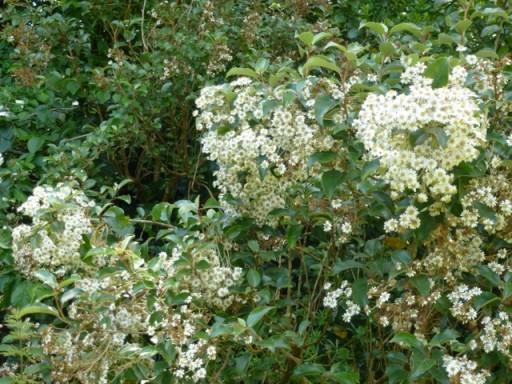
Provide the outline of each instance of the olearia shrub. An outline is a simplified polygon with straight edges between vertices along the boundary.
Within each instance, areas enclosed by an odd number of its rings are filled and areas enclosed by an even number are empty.
[[[510,11],[502,2],[471,1],[439,6],[446,11],[445,20],[426,27],[411,23],[361,22],[358,41],[346,41],[334,30],[297,32],[298,52],[272,60],[264,57],[226,72],[227,81],[202,84],[193,113],[198,145],[213,169],[212,197],[151,204],[120,194],[130,180],[98,190],[95,181],[80,173],[48,186],[42,181],[22,203],[10,208],[9,227],[0,238],[1,260],[17,274],[16,285],[0,291],[12,299],[2,310],[0,383],[245,383],[342,383],[421,383],[464,384],[509,383],[512,370],[512,275],[509,262],[512,245],[512,61],[507,51]],[[205,73],[225,72],[229,55],[236,54],[218,42],[218,61],[202,67]],[[165,4],[163,11],[152,15],[155,24],[141,40],[142,50],[165,26]],[[120,72],[136,70],[119,51],[113,52],[110,66]],[[171,78],[178,69],[170,58],[163,76]],[[205,5],[200,17],[216,18],[215,12]],[[13,154],[6,152],[3,167],[13,165]]]

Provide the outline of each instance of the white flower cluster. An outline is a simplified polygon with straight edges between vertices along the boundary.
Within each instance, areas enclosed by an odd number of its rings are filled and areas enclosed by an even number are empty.
[[[334,219],[334,223],[329,220],[324,221],[323,228],[324,232],[330,233],[334,230],[336,237],[336,244],[340,245],[347,242],[353,230],[351,222],[342,216],[341,217],[335,216]]]
[[[327,292],[323,300],[323,305],[328,308],[335,310],[338,306],[338,300],[343,299],[346,309],[342,317],[343,321],[350,322],[353,317],[361,313],[361,307],[353,302],[351,299],[352,293],[352,289],[346,280],[341,283],[340,287],[334,290],[330,290],[331,284],[327,282],[324,286],[324,290]]]
[[[467,63],[470,65],[473,70],[472,76],[475,83],[475,87],[480,93],[495,92],[495,90],[501,91],[505,86],[508,80],[501,69],[512,62],[510,58],[506,58],[502,59],[501,68],[496,68],[496,61],[483,58],[480,58],[474,55],[467,55],[465,58]]]
[[[226,70],[226,66],[231,62],[233,58],[231,49],[224,43],[220,43],[215,45],[214,49],[212,49],[212,56],[211,56],[207,67],[207,71],[206,71],[209,76],[213,76],[217,74]]]
[[[512,191],[510,188],[510,176],[500,169],[495,169],[491,175],[471,181],[467,192],[462,198],[461,201],[463,209],[459,219],[454,224],[461,224],[470,228],[475,228],[480,224],[489,234],[498,234],[508,241],[512,241],[512,236],[509,229],[512,219]]]
[[[410,229],[418,229],[421,223],[419,217],[419,212],[416,207],[411,205],[402,213],[398,219],[393,218],[386,221],[384,226],[385,232],[403,232]]]
[[[462,272],[470,272],[475,265],[485,261],[486,255],[482,250],[483,240],[474,229],[459,228],[452,232],[440,229],[433,232],[433,243],[435,246],[431,248],[426,258],[413,262],[412,269],[417,272],[423,271],[431,276],[442,275],[445,281],[455,284],[460,279]]]
[[[109,382],[109,375],[120,366],[127,366],[131,360],[140,361],[149,366],[153,364],[152,354],[144,350],[142,337],[147,336],[152,344],[159,344],[167,341],[171,342],[177,355],[175,364],[168,369],[177,380],[196,382],[205,379],[208,362],[216,359],[217,350],[208,337],[208,321],[212,315],[207,308],[216,304],[208,302],[216,292],[209,296],[205,295],[206,280],[198,286],[189,282],[191,276],[187,267],[187,256],[176,252],[170,258],[163,252],[150,265],[133,255],[129,256],[132,261],[130,271],[122,270],[92,278],[84,278],[77,281],[75,286],[83,292],[68,308],[69,317],[74,320],[77,327],[62,331],[55,328],[49,328],[44,332],[43,345],[44,352],[52,359],[54,381],[63,383],[71,377],[76,377],[86,384]],[[200,264],[205,258],[194,260],[202,278],[209,279],[216,278],[205,274],[209,266]],[[154,294],[140,289],[145,283],[154,287]],[[175,304],[169,305],[168,299],[172,296],[183,297]],[[104,357],[100,362],[91,351],[104,352]],[[225,286],[235,284],[223,282]],[[224,301],[229,295],[222,295]],[[131,351],[127,357],[125,351]],[[210,256],[209,261],[215,263]]]
[[[510,358],[512,358],[511,348],[512,346],[512,322],[509,315],[504,311],[498,313],[496,317],[492,318],[488,316],[484,317],[481,322],[483,326],[483,329],[480,336],[480,341],[485,352],[489,353],[496,350],[504,354]]]
[[[471,301],[474,297],[479,296],[482,292],[480,288],[476,287],[470,289],[467,285],[463,284],[456,287],[452,292],[448,294],[448,299],[451,301],[452,305],[450,309],[452,315],[462,322],[466,323],[472,320],[475,320],[477,316],[477,312],[475,308],[471,305]]]
[[[343,99],[346,89],[328,80],[312,78],[305,79],[303,87],[296,90],[280,87],[274,88],[254,82],[247,78],[240,78],[228,84],[204,88],[196,102],[198,108],[197,129],[205,132],[202,139],[203,151],[207,154],[209,159],[215,161],[219,168],[215,173],[216,179],[215,185],[220,189],[220,198],[223,205],[232,215],[249,214],[260,223],[268,223],[272,221],[268,215],[273,209],[284,207],[287,189],[294,184],[306,180],[314,170],[308,168],[307,161],[314,152],[331,149],[334,139],[317,124],[314,111],[315,97],[319,94],[331,95],[332,99],[339,101]],[[333,120],[341,120],[339,112]]]
[[[466,71],[461,67],[456,68],[448,85],[441,88],[432,88],[431,80],[420,75],[424,68],[421,64],[415,67],[407,69],[403,76],[402,81],[407,84],[411,83],[408,92],[399,93],[393,89],[384,95],[370,94],[364,102],[358,118],[354,123],[358,135],[372,158],[378,158],[384,171],[382,178],[389,184],[392,191],[392,198],[398,198],[409,192],[414,194],[418,202],[426,202],[429,196],[436,201],[449,202],[456,191],[451,170],[462,162],[475,160],[479,153],[478,147],[485,143],[486,129],[479,111],[476,94],[464,87],[462,82]]]
[[[468,359],[467,356],[456,357],[445,355],[443,358],[443,365],[447,373],[449,378],[460,384],[485,384],[490,374],[487,370],[478,370],[477,364],[473,361]]]
[[[37,269],[48,268],[60,275],[76,268],[82,264],[79,251],[83,236],[91,232],[92,227],[88,212],[95,205],[94,201],[88,199],[83,192],[61,184],[55,188],[48,186],[36,187],[27,201],[18,208],[18,212],[31,218],[31,225],[22,224],[14,228],[12,232],[13,244],[13,255],[17,266],[24,273],[29,275]]]
[[[187,235],[181,244],[179,244],[173,249],[170,261],[164,262],[170,269],[167,273],[169,277],[174,277],[174,275],[181,273],[186,273],[188,278],[179,281],[179,290],[182,292],[188,292],[194,300],[201,300],[209,305],[225,309],[234,303],[243,299],[238,295],[232,294],[231,289],[241,281],[243,274],[243,270],[238,267],[222,266],[217,248],[211,244],[208,246],[201,245],[201,236]],[[181,263],[175,264],[180,259]]]

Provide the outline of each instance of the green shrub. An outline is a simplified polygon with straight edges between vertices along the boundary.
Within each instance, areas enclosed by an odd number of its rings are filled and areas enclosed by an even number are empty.
[[[0,67],[13,75],[2,80],[0,119],[2,153],[0,218],[6,223],[0,232],[0,309],[5,313],[1,347],[0,383],[404,383],[509,383],[512,343],[510,251],[512,247],[512,165],[510,6],[501,1],[420,2],[343,2],[173,2],[107,3],[65,1],[7,5],[2,34],[15,36],[0,46],[10,61]]]

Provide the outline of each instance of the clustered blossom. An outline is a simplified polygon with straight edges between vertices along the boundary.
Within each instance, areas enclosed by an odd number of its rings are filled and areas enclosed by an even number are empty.
[[[487,370],[479,370],[476,362],[470,360],[464,355],[460,357],[456,357],[445,355],[443,358],[443,365],[450,379],[458,379],[457,383],[464,384],[485,384],[490,374]]]
[[[399,283],[395,280],[389,281],[369,281],[368,300],[371,304],[364,310],[370,315],[374,317],[379,324],[385,327],[391,326],[395,332],[410,332],[421,338],[425,338],[424,333],[429,320],[426,314],[430,313],[432,307],[441,296],[439,291],[433,289],[433,282],[429,280],[429,284],[431,287],[431,292],[424,296],[418,295],[414,289],[401,290],[400,295],[395,295],[391,293],[398,288]]]
[[[482,58],[470,54],[465,57],[466,62],[473,70],[472,76],[475,83],[475,87],[479,92],[483,94],[497,91],[501,93],[508,80],[501,69],[503,67],[511,64],[512,60],[506,57],[502,59],[501,65],[498,67],[495,61]],[[502,96],[498,93],[497,97]]]
[[[141,259],[129,248],[122,251],[123,257],[129,268],[79,279],[74,286],[82,293],[68,308],[69,317],[74,321],[75,326],[63,330],[50,326],[43,329],[43,350],[51,360],[53,368],[52,372],[54,383],[64,383],[75,377],[85,384],[109,383],[112,373],[133,363],[143,364],[152,369],[155,354],[143,348],[145,336],[155,345],[170,342],[177,354],[175,363],[170,364],[169,371],[176,379],[195,383],[206,378],[206,365],[217,358],[217,350],[214,341],[208,337],[208,323],[212,316],[208,308],[219,307],[225,310],[234,302],[243,302],[242,294],[235,297],[231,291],[240,280],[242,275],[241,269],[222,266],[218,253],[200,232],[190,235],[186,235],[173,247],[171,256],[162,251],[150,264]],[[173,304],[169,304],[169,297],[181,297]],[[103,359],[97,359],[97,353],[105,355]],[[143,285],[150,285],[152,289],[143,289]],[[119,248],[113,247],[116,253],[121,252]]]
[[[217,163],[218,169],[214,174],[216,178],[215,184],[220,190],[220,199],[227,211],[234,215],[249,214],[262,224],[271,221],[269,214],[273,209],[283,207],[286,199],[286,191],[296,183],[304,181],[315,171],[306,164],[313,153],[331,149],[334,143],[334,139],[317,124],[314,111],[315,97],[319,94],[329,95],[336,101],[342,101],[348,89],[329,80],[310,77],[305,80],[303,87],[295,91],[290,88],[272,88],[242,77],[228,84],[204,88],[196,102],[198,108],[197,129],[204,132],[202,140],[203,150],[209,158]],[[333,120],[342,121],[341,113],[334,113]]]
[[[231,62],[233,58],[231,49],[224,43],[218,43],[212,50],[212,55],[208,64],[207,69],[207,73],[209,76],[213,76],[226,70],[227,65]]]
[[[483,292],[479,287],[470,288],[466,285],[463,284],[458,286],[448,295],[448,299],[451,301],[452,305],[450,309],[452,315],[461,321],[461,322],[466,323],[472,320],[475,320],[477,316],[477,312],[475,308],[471,305],[471,301],[474,297],[478,296]]]
[[[494,319],[488,316],[484,317],[481,321],[483,329],[479,338],[485,352],[489,353],[493,351],[498,351],[512,359],[511,346],[512,348],[512,322],[509,314],[501,310]]]
[[[166,263],[174,273],[186,273],[189,278],[181,280],[176,288],[183,292],[190,292],[191,298],[204,301],[209,305],[225,309],[234,303],[243,300],[240,296],[232,294],[231,289],[240,283],[244,271],[238,267],[223,266],[217,249],[214,245],[198,247],[202,239],[201,233],[196,236],[192,234],[184,237],[183,242],[179,244],[173,249],[171,259]],[[182,263],[177,267],[173,266],[173,262],[180,259],[187,260],[187,264]],[[169,271],[169,276],[173,276]]]
[[[32,224],[22,224],[14,228],[12,233],[13,241],[13,255],[17,266],[24,273],[29,275],[37,269],[48,268],[61,275],[71,270],[78,268],[82,263],[80,257],[80,247],[84,236],[91,232],[92,226],[88,211],[96,204],[87,198],[84,193],[65,185],[59,185],[55,188],[47,186],[36,187],[26,202],[19,207],[18,211],[31,219]]]
[[[331,284],[327,282],[324,286],[324,290],[327,292],[323,300],[323,305],[326,307],[334,310],[338,308],[340,299],[342,300],[345,306],[345,311],[342,316],[343,321],[350,322],[353,317],[361,313],[361,307],[353,302],[351,299],[352,293],[352,289],[347,281],[343,281],[338,289],[330,290]]]
[[[386,232],[403,232],[409,229],[418,229],[421,223],[419,217],[419,213],[418,209],[414,206],[409,206],[400,216],[398,219],[390,219],[385,222],[385,228]]]
[[[419,273],[422,271],[432,276],[442,275],[446,282],[455,283],[460,277],[463,272],[470,272],[474,266],[486,260],[486,255],[482,250],[483,240],[474,230],[463,228],[457,228],[453,232],[441,227],[434,231],[432,235],[431,246],[425,258],[414,262],[411,269]]]
[[[512,222],[512,191],[510,187],[510,172],[506,168],[499,166],[492,170],[490,175],[470,181],[467,191],[461,200],[463,210],[458,220],[453,223],[461,225],[471,228],[475,228],[480,224],[489,234],[497,234],[507,241],[512,241],[511,231],[509,229]]]
[[[399,93],[393,89],[382,95],[370,94],[365,101],[354,125],[359,136],[372,158],[379,158],[383,171],[382,178],[390,185],[392,198],[397,199],[410,192],[420,202],[425,202],[429,198],[439,202],[449,202],[457,190],[453,182],[452,169],[463,162],[470,162],[478,156],[480,147],[486,142],[486,127],[482,120],[476,94],[464,86],[465,70],[461,67],[456,67],[447,86],[433,89],[431,80],[422,76],[423,64],[405,70],[402,80],[405,84],[410,84],[408,92]]]

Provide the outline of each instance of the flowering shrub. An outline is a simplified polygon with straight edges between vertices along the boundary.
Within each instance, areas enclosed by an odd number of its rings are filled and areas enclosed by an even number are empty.
[[[371,94],[364,102],[358,118],[354,123],[358,135],[371,156],[380,160],[381,166],[385,169],[384,180],[390,184],[392,198],[397,199],[407,191],[417,192],[416,200],[424,204],[430,196],[434,201],[449,202],[456,191],[450,171],[463,162],[470,162],[478,157],[478,148],[485,143],[486,135],[485,123],[479,115],[476,94],[463,86],[468,72],[461,66],[455,67],[450,77],[450,82],[446,87],[432,88],[432,79],[422,76],[426,68],[425,64],[418,64],[407,68],[401,77],[402,84],[410,84],[410,93],[397,95],[395,90],[389,91],[384,95]],[[407,225],[402,224],[401,228],[408,229]]]
[[[333,137],[322,129],[315,116],[315,98],[321,96],[332,96],[335,101],[342,102],[351,84],[339,85],[331,80],[308,77],[303,81],[286,85],[281,84],[275,88],[253,83],[250,78],[242,77],[224,86],[214,86],[203,89],[196,103],[200,111],[197,121],[198,130],[207,132],[202,139],[203,150],[220,168],[214,172],[216,179],[214,185],[219,186],[221,203],[233,214],[249,213],[260,223],[269,222],[269,214],[273,209],[285,207],[286,191],[296,183],[304,182],[316,171],[308,166],[308,161],[315,152],[331,150],[334,144]],[[344,116],[339,112],[332,118],[341,122]],[[229,198],[236,202],[230,204]]]
[[[58,185],[55,189],[48,186],[34,188],[33,194],[18,208],[18,212],[31,218],[32,225],[22,224],[14,228],[12,232],[13,242],[13,255],[16,265],[23,273],[30,275],[37,269],[49,268],[59,275],[63,275],[72,270],[80,267],[81,262],[80,255],[80,248],[84,236],[90,234],[92,230],[92,225],[88,215],[87,210],[95,206],[94,201],[89,200],[82,192],[63,185]]]
[[[4,320],[0,332],[0,383],[250,383],[419,383],[460,384],[509,383],[512,370],[512,275],[510,268],[512,221],[512,64],[509,56],[511,8],[505,1],[410,2],[432,11],[431,24],[363,22],[356,29],[350,20],[338,30],[330,27],[342,21],[341,10],[352,9],[349,4],[295,4],[294,16],[315,24],[295,35],[299,50],[287,52],[287,43],[270,39],[271,55],[236,51],[245,44],[265,45],[253,32],[289,31],[292,9],[277,3],[266,4],[265,13],[250,11],[241,24],[222,22],[230,13],[212,2],[193,3],[143,2],[149,8],[129,28],[122,24],[123,38],[137,43],[109,47],[106,72],[96,72],[97,80],[128,99],[137,92],[154,96],[153,91],[192,81],[200,90],[195,100],[196,112],[181,112],[198,131],[179,140],[159,133],[164,101],[154,97],[143,107],[114,100],[96,134],[88,137],[85,153],[72,145],[54,146],[52,155],[36,161],[38,169],[48,169],[69,157],[75,165],[85,160],[91,143],[124,149],[127,162],[117,156],[110,161],[140,175],[109,186],[110,170],[74,167],[69,173],[59,168],[33,188],[29,182],[14,188],[13,177],[31,180],[18,159],[11,135],[0,133],[0,188],[8,192],[0,202],[0,214],[7,225],[0,230],[0,309]],[[193,201],[157,202],[140,194],[153,188],[142,183],[165,170],[159,162],[189,148],[186,144],[197,135],[202,154],[213,168],[211,186],[199,155],[189,179],[204,186],[205,192]],[[185,49],[175,15],[201,20],[197,35],[201,43],[190,52]],[[128,81],[153,73],[136,65],[135,57],[157,64],[153,83]],[[147,110],[151,125],[142,117],[134,123],[132,148],[124,127],[132,127],[123,110],[135,115]],[[26,103],[14,103],[0,118],[20,120]],[[51,57],[27,55],[35,71],[43,71]],[[214,50],[196,64],[194,57],[208,36]],[[156,151],[145,157],[153,142],[168,143],[166,157]],[[33,139],[27,145],[32,156],[40,152],[41,142]],[[180,51],[179,55],[157,56],[157,45],[162,52]],[[231,28],[243,41],[229,40]],[[166,46],[164,36],[172,36],[175,46]],[[231,67],[224,82],[218,75]]]

